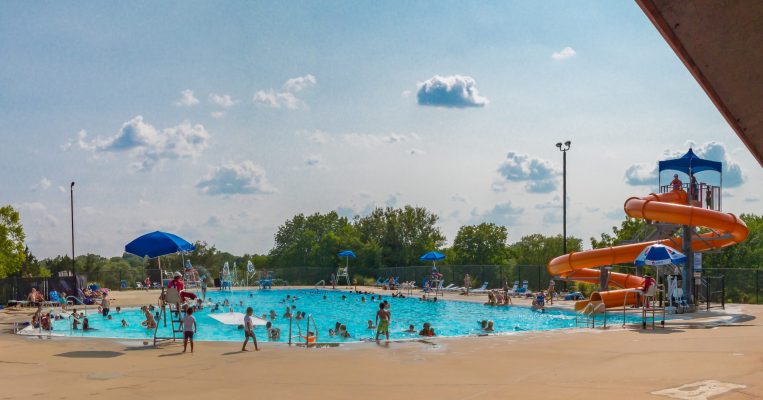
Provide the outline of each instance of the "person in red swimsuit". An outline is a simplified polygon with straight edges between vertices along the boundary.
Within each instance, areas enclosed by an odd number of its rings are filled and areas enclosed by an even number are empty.
[[[679,179],[678,174],[674,174],[674,177],[672,181],[671,180],[672,189],[673,191],[677,191],[682,189],[683,184],[681,180]]]
[[[168,288],[175,288],[179,293],[184,303],[187,299],[196,300],[196,295],[190,292],[184,291],[184,283],[182,279],[182,275],[178,272],[175,272],[174,275],[173,280],[168,283]]]

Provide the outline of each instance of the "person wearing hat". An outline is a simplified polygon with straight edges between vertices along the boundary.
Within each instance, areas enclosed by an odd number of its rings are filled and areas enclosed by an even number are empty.
[[[674,177],[672,181],[671,180],[672,189],[673,191],[677,191],[682,189],[683,184],[681,180],[679,179],[678,174],[674,174]]]
[[[174,273],[173,280],[168,283],[168,288],[174,288],[178,291],[184,303],[187,299],[196,300],[196,295],[190,292],[184,291],[184,283],[182,279],[182,274],[176,271]]]

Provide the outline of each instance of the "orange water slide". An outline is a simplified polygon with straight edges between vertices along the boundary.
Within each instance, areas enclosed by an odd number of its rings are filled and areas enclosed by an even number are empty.
[[[692,250],[698,252],[721,248],[745,241],[749,233],[746,224],[735,215],[687,205],[687,193],[681,190],[660,194],[651,194],[643,198],[632,197],[625,201],[624,210],[630,217],[675,224],[707,228],[711,231],[699,235],[692,240]],[[682,238],[671,238],[663,240],[652,241],[570,253],[552,259],[547,266],[548,272],[553,276],[584,282],[599,282],[600,271],[593,268],[609,265],[632,263],[642,250],[649,245],[660,243],[680,250],[682,246]],[[626,297],[627,290],[643,286],[644,278],[635,275],[610,272],[609,283],[623,289],[597,292],[591,295],[593,300],[602,300],[607,307],[635,304],[636,296],[632,294]],[[576,309],[582,309],[590,300],[576,302]]]

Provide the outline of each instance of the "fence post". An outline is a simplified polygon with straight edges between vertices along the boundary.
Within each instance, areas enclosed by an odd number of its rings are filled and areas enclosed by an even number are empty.
[[[755,292],[756,304],[760,304],[759,299],[759,271],[757,268],[755,271]]]

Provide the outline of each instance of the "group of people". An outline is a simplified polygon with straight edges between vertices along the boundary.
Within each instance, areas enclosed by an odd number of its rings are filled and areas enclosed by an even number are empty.
[[[691,201],[699,201],[700,189],[700,185],[697,180],[695,176],[690,174],[689,194]],[[705,188],[705,207],[711,209],[713,208],[713,192],[710,186]],[[683,183],[679,178],[678,174],[674,174],[673,179],[670,184],[673,191],[683,190]]]

